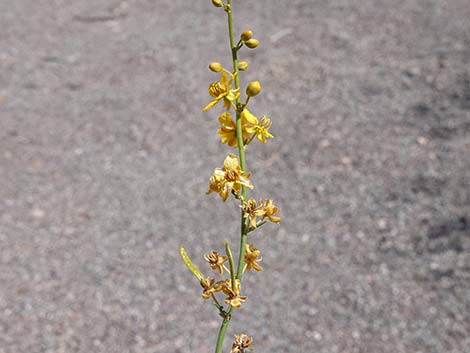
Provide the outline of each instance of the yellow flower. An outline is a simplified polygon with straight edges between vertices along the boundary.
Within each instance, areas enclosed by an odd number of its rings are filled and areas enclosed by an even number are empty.
[[[202,298],[206,299],[210,298],[213,294],[213,293],[221,291],[223,286],[223,281],[221,281],[215,282],[215,279],[214,279],[206,278],[208,279],[204,279],[200,282],[203,289]]]
[[[253,269],[257,271],[262,271],[262,267],[257,263],[262,261],[262,257],[259,257],[260,253],[261,252],[252,245],[254,244],[246,244],[245,258],[246,268],[247,270],[251,270]]]
[[[224,161],[224,166],[221,168],[216,168],[210,179],[208,194],[215,192],[219,194],[224,202],[228,198],[233,190],[240,191],[242,185],[247,187],[253,190],[253,185],[249,179],[252,174],[248,173],[242,172],[237,155],[229,154]]]
[[[253,133],[255,132],[254,127],[258,124],[258,120],[249,110],[245,108],[242,112],[241,115],[242,119],[244,119],[245,120],[247,125],[247,129],[249,133]]]
[[[211,83],[208,90],[209,94],[215,99],[202,109],[205,111],[211,108],[217,104],[220,100],[224,100],[224,105],[227,111],[231,106],[231,102],[240,96],[239,89],[232,89],[232,84],[234,77],[232,74],[230,80],[228,80],[226,70],[222,69],[221,77],[220,81]]]
[[[225,299],[225,303],[231,305],[232,307],[239,308],[244,301],[246,301],[247,297],[246,296],[242,296],[238,294],[232,294],[234,295],[230,295]]]
[[[240,307],[242,302],[243,302],[248,298],[245,296],[241,296],[240,293],[240,280],[236,278],[235,285],[235,289],[232,289],[231,282],[230,278],[220,285],[223,287],[221,289],[227,296],[226,300],[225,298],[225,303],[230,305],[236,308]]]
[[[265,213],[262,200],[257,203],[254,199],[249,199],[242,207],[243,212],[245,217],[249,220],[249,223],[252,229],[255,229],[257,226],[257,217],[262,217]]]
[[[266,143],[267,142],[266,138],[273,138],[273,135],[269,133],[269,129],[272,125],[271,121],[267,116],[263,116],[260,122],[248,109],[244,109],[241,115],[246,119],[247,123],[246,131],[251,134],[254,134],[260,142]]]
[[[272,125],[271,121],[268,117],[264,116],[263,116],[261,120],[254,128],[254,132],[256,136],[259,141],[264,143],[268,142],[266,138],[273,138],[273,135],[269,133],[269,129]]]
[[[227,262],[228,257],[226,256],[220,256],[216,251],[212,250],[211,250],[209,255],[204,257],[205,259],[209,264],[212,269],[217,270],[221,275],[223,272],[223,265],[226,260]]]
[[[232,289],[231,283],[231,279],[226,279],[225,281],[221,281],[221,291],[227,295],[228,295],[234,292]],[[239,294],[241,285],[240,279],[236,279],[235,282],[235,292],[238,292]]]
[[[250,227],[249,231],[255,229],[258,225],[257,217],[262,217],[263,221],[266,217],[270,221],[274,223],[280,223],[280,218],[278,215],[279,211],[280,211],[278,207],[273,204],[275,203],[271,200],[258,201],[258,204],[254,199],[250,199],[241,206],[245,217],[249,220]]]
[[[234,339],[230,353],[246,353],[246,352],[251,350],[250,348],[253,342],[253,338],[245,334],[239,334],[241,335],[236,335],[235,334]]]
[[[209,194],[213,192],[219,193],[224,200],[225,202],[226,198],[227,200],[228,194],[226,196],[226,185],[225,172],[220,168],[215,168],[214,172],[209,181],[209,189],[207,193],[208,194]]]
[[[227,143],[231,147],[238,147],[238,143],[236,131],[236,122],[232,119],[232,115],[227,112],[223,112],[219,117],[220,128],[217,133],[221,138],[221,143],[223,144]],[[243,140],[246,141],[250,135],[249,131],[251,131],[251,125],[243,114],[242,114],[241,118],[242,122],[242,130]]]
[[[278,207],[274,205],[273,201],[271,200],[265,200],[264,203],[264,212],[263,219],[267,218],[272,222],[278,224],[280,223],[281,218],[277,215],[280,211]]]

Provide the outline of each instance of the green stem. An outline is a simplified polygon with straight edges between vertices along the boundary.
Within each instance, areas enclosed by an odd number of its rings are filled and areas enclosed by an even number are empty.
[[[213,304],[218,308],[220,313],[221,313],[225,310],[224,309],[222,305],[221,306],[214,294],[212,292],[211,296],[213,300]]]
[[[221,353],[222,351],[224,339],[226,333],[233,309],[233,307],[229,306],[227,311],[225,313],[219,332],[216,345],[216,353]]]
[[[219,332],[217,340],[216,348],[215,352],[217,353],[221,353],[222,351],[224,338],[227,330],[230,319],[229,317],[225,317],[219,330]]]
[[[232,55],[235,89],[240,89],[240,82],[238,72],[238,58],[237,53],[239,48],[238,47],[234,40],[232,12],[231,0],[227,0],[226,13],[227,11],[228,30]],[[246,170],[245,153],[245,149],[242,132],[242,121],[241,117],[242,107],[239,97],[235,102],[236,108],[236,130],[240,165],[243,172]],[[240,248],[236,278],[241,280],[245,263],[245,252],[247,232],[246,220],[241,210],[241,233]],[[227,330],[233,307],[230,307],[225,318],[224,318],[219,331],[215,353],[221,353],[225,336]],[[247,200],[247,188],[242,185],[242,195],[243,200]],[[232,285],[234,285],[233,274],[232,270]]]
[[[238,65],[238,48],[234,41],[233,30],[232,9],[231,0],[227,0],[228,7],[227,11],[229,36],[232,55],[235,89],[239,89],[240,85]],[[236,100],[236,130],[240,165],[243,172],[246,172],[245,148],[243,139],[242,128],[242,121],[241,117],[242,107],[239,97]],[[236,278],[241,280],[243,274],[246,240],[247,233],[246,220],[241,210],[241,233],[240,248]],[[242,194],[243,200],[247,200],[247,188],[242,185]]]
[[[247,236],[248,233],[246,225],[246,220],[244,216],[242,210],[241,219],[241,235],[240,244],[239,259],[238,263],[236,279],[238,279],[241,281],[243,273],[243,269],[245,264],[245,252]]]
[[[225,242],[226,255],[227,255],[229,262],[230,267],[231,283],[232,290],[235,291],[236,286],[235,275],[235,269],[233,257],[230,247],[228,242]]]
[[[258,229],[262,226],[268,222],[265,220],[261,221],[260,220],[257,224],[257,227],[255,228],[250,228],[248,229],[248,233],[249,233]]]

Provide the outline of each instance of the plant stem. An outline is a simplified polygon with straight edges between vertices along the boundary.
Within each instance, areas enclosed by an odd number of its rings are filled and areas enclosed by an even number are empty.
[[[213,300],[213,304],[218,308],[220,314],[222,314],[224,312],[224,308],[218,301],[214,294],[212,292],[211,296]]]
[[[232,55],[235,89],[239,89],[240,85],[238,65],[238,48],[234,41],[233,28],[232,11],[231,0],[227,0],[228,7],[227,11],[229,36]],[[241,117],[242,109],[240,98],[236,98],[236,130],[240,165],[243,172],[246,172],[245,148],[242,131],[242,121]],[[243,272],[244,262],[247,231],[246,226],[246,220],[241,210],[241,235],[240,248],[236,278],[241,280]],[[242,194],[243,200],[247,200],[247,189],[243,184],[242,189]]]
[[[224,339],[228,326],[230,319],[231,312],[233,307],[230,307],[225,318],[224,318],[220,328],[217,340],[216,348],[215,352],[217,353],[221,353],[222,351]]]
[[[225,242],[226,255],[227,255],[229,262],[230,267],[231,283],[232,290],[235,291],[236,286],[235,275],[235,269],[233,257],[230,247],[228,242]]]
[[[228,31],[230,42],[230,46],[232,55],[235,89],[239,89],[240,85],[238,65],[238,58],[237,53],[239,49],[234,41],[233,28],[232,11],[231,0],[227,0],[227,9],[226,7],[228,26]],[[239,97],[235,100],[236,112],[236,129],[240,166],[243,172],[246,172],[245,152],[245,148],[242,133],[242,121],[241,117],[242,107]],[[246,221],[242,210],[241,213],[241,234],[239,255],[237,271],[235,278],[241,280],[245,263],[245,252],[247,232]],[[225,318],[224,318],[219,331],[215,353],[221,353],[222,351],[224,339],[231,315],[233,307],[230,307]],[[242,195],[243,200],[247,200],[247,188],[242,185]],[[234,285],[233,277],[234,275],[232,270],[232,285]]]

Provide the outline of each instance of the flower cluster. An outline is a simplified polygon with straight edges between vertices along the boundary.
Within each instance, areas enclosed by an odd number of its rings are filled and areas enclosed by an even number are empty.
[[[250,230],[253,230],[257,228],[257,226],[264,222],[266,218],[270,221],[279,225],[280,221],[280,217],[278,216],[279,210],[277,206],[275,206],[272,200],[261,200],[257,202],[253,199],[249,199],[248,201],[241,206],[245,217],[248,219]],[[258,217],[262,218],[258,221]]]
[[[241,283],[239,279],[234,280],[234,286],[231,279],[224,279],[217,281],[211,278],[206,278],[200,281],[202,288],[203,286],[202,298],[205,299],[213,298],[215,302],[218,302],[214,295],[215,293],[219,292],[223,292],[226,296],[225,303],[238,309],[245,300],[248,297],[240,295]],[[220,255],[218,261],[223,261]],[[230,274],[230,269],[226,271]],[[211,267],[213,266],[210,262]],[[211,251],[212,254],[214,251]]]
[[[267,116],[263,116],[260,120],[247,109],[246,108],[241,112],[242,140],[245,147],[256,137],[260,142],[267,143],[267,138],[273,138],[273,135],[268,131],[272,125],[271,121]],[[231,147],[238,147],[238,143],[236,131],[236,124],[231,114],[227,112],[223,112],[219,117],[220,128],[217,133],[220,135],[222,144],[227,144]]]
[[[238,143],[236,123],[229,112],[230,108],[239,109],[235,103],[240,98],[240,88],[233,89],[233,83],[238,72],[232,73],[227,70],[219,62],[214,62],[209,65],[210,70],[216,72],[221,72],[221,77],[219,81],[213,82],[209,85],[208,91],[210,96],[214,98],[210,103],[203,108],[203,112],[215,106],[219,101],[223,100],[226,111],[220,114],[218,119],[220,124],[220,128],[217,133],[219,134],[222,144],[227,144],[231,147],[238,148]],[[273,138],[273,136],[269,131],[272,125],[271,120],[264,114],[260,120],[246,108],[250,98],[258,95],[261,91],[261,85],[257,80],[249,83],[246,89],[246,101],[240,112],[242,139],[244,147],[248,146],[255,137],[262,143],[266,143],[268,138]],[[238,63],[238,68],[242,64],[243,71],[248,69],[248,61]]]

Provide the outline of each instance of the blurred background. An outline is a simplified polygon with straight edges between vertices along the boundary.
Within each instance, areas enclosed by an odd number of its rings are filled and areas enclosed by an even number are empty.
[[[303,352],[469,353],[470,340],[470,8],[467,0],[330,0],[233,0],[236,32],[251,28],[262,44],[255,50],[242,49],[241,58],[250,61],[250,70],[242,76],[242,83],[258,79],[264,87],[250,108],[258,116],[265,114],[272,118],[274,139],[265,145],[256,142],[249,150],[247,164],[256,188],[252,196],[273,198],[282,209],[282,225],[266,225],[249,239],[262,251],[264,272],[247,275],[243,293],[249,297],[230,324],[225,351],[229,351],[233,334],[244,332],[255,337],[254,352]],[[238,252],[239,210],[234,201],[223,204],[216,195],[205,196],[213,168],[220,166],[230,149],[219,143],[217,117],[220,107],[203,114],[200,109],[210,101],[206,86],[219,77],[207,69],[208,62],[217,61],[230,65],[225,16],[207,0],[80,0],[0,0],[0,353],[115,353],[213,352],[220,320],[214,307],[200,298],[201,288],[181,262],[178,249],[183,244],[198,266],[205,268],[202,256],[212,249],[222,251],[227,238]]]

